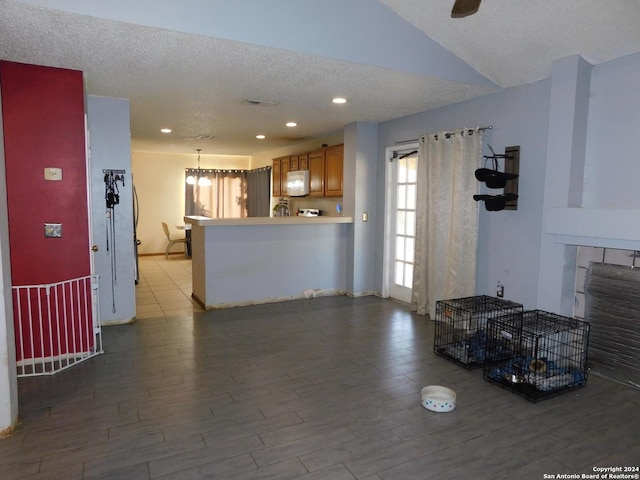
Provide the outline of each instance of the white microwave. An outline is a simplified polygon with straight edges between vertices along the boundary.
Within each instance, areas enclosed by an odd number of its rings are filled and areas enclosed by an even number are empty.
[[[287,194],[290,196],[303,196],[308,195],[309,191],[309,170],[299,170],[297,171],[293,171],[287,172]]]

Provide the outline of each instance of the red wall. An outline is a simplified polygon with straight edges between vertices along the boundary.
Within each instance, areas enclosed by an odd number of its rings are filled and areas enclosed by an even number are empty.
[[[45,285],[90,276],[90,260],[84,115],[84,92],[82,72],[0,61],[0,79],[7,187],[11,274],[12,286]],[[14,290],[14,318],[16,337],[16,355],[19,362],[33,358],[57,360],[92,350],[93,342],[90,283],[84,282],[74,290],[67,287],[43,288],[36,290]],[[44,223],[62,223],[62,238],[45,238]],[[44,179],[44,167],[62,168],[62,181],[52,181]]]
[[[0,85],[2,89],[2,111],[4,126],[11,268],[13,285],[48,284],[88,275],[90,271],[84,114],[83,72],[0,61]],[[44,223],[62,223],[62,238],[44,238]],[[62,181],[44,181],[44,167],[58,167],[62,169]]]

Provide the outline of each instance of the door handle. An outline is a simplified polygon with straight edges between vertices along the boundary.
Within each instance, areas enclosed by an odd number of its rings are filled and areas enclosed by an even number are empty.
[[[94,245],[91,247],[91,251],[93,252],[97,252],[99,249],[100,248],[96,245]]]

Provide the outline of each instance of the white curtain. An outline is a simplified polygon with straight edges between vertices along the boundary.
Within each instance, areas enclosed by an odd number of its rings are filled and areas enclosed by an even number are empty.
[[[412,300],[419,314],[429,314],[434,320],[436,301],[464,297],[475,295],[477,236],[479,206],[472,196],[478,192],[478,183],[473,172],[480,166],[482,155],[482,130],[475,128],[430,134],[420,138],[417,179],[417,207],[416,244]]]
[[[205,170],[185,169],[186,180],[185,189],[185,215],[205,216],[211,218],[243,218],[247,216],[247,184],[245,171]],[[193,181],[189,181],[189,177],[193,178]]]

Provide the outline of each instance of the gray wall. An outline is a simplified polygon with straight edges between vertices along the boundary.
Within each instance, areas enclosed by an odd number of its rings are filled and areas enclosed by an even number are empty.
[[[6,187],[4,139],[2,116],[0,114],[0,260],[1,264],[0,273],[0,397],[0,432],[8,431],[15,426],[18,420],[18,395],[16,357],[11,284],[11,268],[9,248],[8,213],[6,194]],[[2,99],[0,91],[0,105]]]
[[[292,224],[229,225],[205,227],[195,226],[192,231],[193,247],[192,253],[193,277],[193,293],[208,308],[221,308],[304,298],[308,296],[335,294],[345,291],[347,239],[352,226],[348,224],[319,224],[312,221],[307,224],[300,223]]]
[[[640,169],[638,141],[640,130],[640,54],[634,54],[594,67],[591,82],[588,133],[586,147],[584,192],[583,203],[585,207],[640,209],[640,196],[635,193],[640,182]]]
[[[90,150],[90,177],[92,212],[92,243],[98,247],[98,251],[93,254],[94,270],[100,277],[100,313],[103,324],[113,324],[130,322],[135,316],[135,271],[133,229],[133,217],[129,104],[128,99],[87,96],[87,108]],[[115,231],[115,241],[107,248],[107,238],[108,220],[106,214],[104,169],[125,170],[125,184],[118,183],[120,198],[119,204],[114,207]]]
[[[485,145],[491,145],[497,153],[503,152],[505,147],[516,145],[521,146],[519,187],[520,197],[517,211],[486,212],[480,204],[477,286],[478,294],[495,295],[497,280],[505,286],[505,298],[520,302],[529,306],[535,306],[536,298],[540,237],[542,229],[542,205],[540,201],[544,187],[544,169],[547,140],[549,81],[545,80],[537,83],[508,90],[451,106],[384,123],[379,126],[378,151],[378,187],[377,212],[384,212],[384,149],[398,142],[415,139],[427,133],[458,128],[493,125],[492,130],[484,131],[485,154],[489,153]],[[378,215],[375,258],[376,262],[376,290],[382,291],[382,260],[384,235],[382,218]]]
[[[484,145],[491,144],[497,153],[512,145],[521,146],[519,189],[520,197],[517,211],[487,212],[481,206],[478,253],[477,294],[495,295],[497,280],[506,286],[505,297],[523,303],[526,308],[541,308],[570,316],[575,282],[575,246],[556,243],[555,236],[546,233],[545,218],[547,210],[554,207],[594,207],[607,210],[629,209],[629,222],[637,223],[640,198],[635,192],[640,180],[636,136],[640,129],[640,97],[636,91],[640,80],[640,54],[635,54],[593,67],[577,55],[556,61],[549,79],[431,111],[380,124],[378,131],[378,175],[376,210],[384,212],[384,149],[401,141],[415,139],[426,133],[463,127],[492,125],[493,129],[485,133]],[[376,229],[375,269],[376,289],[381,292],[382,279],[383,223],[379,214]],[[634,248],[640,249],[640,240]]]
[[[375,248],[376,232],[377,129],[378,124],[359,122],[346,125],[344,133],[345,152],[344,157],[344,214],[353,217],[353,223],[348,244],[347,265],[347,290],[355,296],[370,294],[375,291],[375,260],[372,254]],[[368,220],[364,223],[363,216],[366,212]]]

